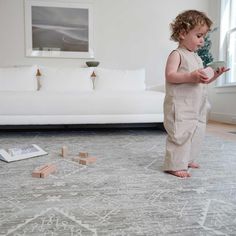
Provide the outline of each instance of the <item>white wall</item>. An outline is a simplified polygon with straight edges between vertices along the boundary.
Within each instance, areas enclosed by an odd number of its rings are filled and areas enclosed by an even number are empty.
[[[208,92],[209,90],[209,98],[212,108],[211,107],[210,119],[213,120],[229,123],[236,124],[236,107],[235,103],[236,99],[236,87],[232,87],[218,88],[216,87],[216,83],[214,83],[209,86]],[[210,0],[209,3],[209,14],[210,16],[213,20],[215,24],[214,25],[215,27],[219,27],[217,31],[212,35],[212,51],[214,59],[215,60],[221,60],[224,58],[220,58],[219,50],[220,46],[219,40],[220,36],[220,0]]]
[[[160,83],[164,83],[164,69],[166,59],[169,53],[177,45],[169,39],[170,33],[169,28],[169,24],[179,12],[188,9],[198,9],[206,12],[208,9],[208,0],[165,0],[165,1],[151,0],[78,0],[78,2],[89,2],[94,4],[94,32],[95,60],[99,60],[101,63],[100,67],[133,69],[134,68],[145,67],[147,72],[147,81],[148,85]],[[25,56],[24,39],[24,0],[0,0],[0,27],[1,31],[0,44],[0,66],[32,64],[71,66],[84,66],[86,59],[41,58],[31,58]]]

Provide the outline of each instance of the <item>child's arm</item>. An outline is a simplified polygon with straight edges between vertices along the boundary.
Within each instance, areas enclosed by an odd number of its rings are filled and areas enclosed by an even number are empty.
[[[180,57],[179,53],[177,51],[173,51],[169,56],[167,60],[165,73],[166,75],[166,80],[171,83],[202,83],[202,80],[204,80],[208,79],[205,74],[201,71],[201,69],[193,71],[194,72],[179,72],[177,71],[179,67],[181,58]]]
[[[221,68],[218,68],[218,70],[214,71],[214,77],[209,80],[209,79],[205,81],[203,79],[202,82],[204,83],[208,83],[206,84],[213,82],[214,81],[220,76],[224,73],[230,70],[230,68],[223,67],[219,67]]]

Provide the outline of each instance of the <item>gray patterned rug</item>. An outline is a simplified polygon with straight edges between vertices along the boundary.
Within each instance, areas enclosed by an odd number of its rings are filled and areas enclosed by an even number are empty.
[[[187,179],[180,179],[162,172],[163,159],[166,136],[164,132],[156,130],[110,130],[106,131],[91,131],[7,132],[1,132],[0,137],[0,148],[10,148],[33,143],[37,144],[49,153],[47,156],[38,157],[12,163],[0,162],[0,235],[21,235],[70,236],[81,235],[120,236],[135,235],[139,236],[174,235],[236,235],[236,147],[235,142],[224,141],[209,135],[206,138],[199,162],[202,168],[198,170],[191,170],[192,177]],[[31,173],[35,168],[49,162],[57,164],[58,172],[44,179],[31,178]],[[71,160],[80,151],[87,151],[98,159],[95,163],[85,167]],[[68,146],[70,154],[68,158],[62,158],[59,153],[63,145]]]

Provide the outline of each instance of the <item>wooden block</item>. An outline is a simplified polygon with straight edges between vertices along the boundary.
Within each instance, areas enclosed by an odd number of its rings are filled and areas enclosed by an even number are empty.
[[[81,159],[79,160],[79,164],[86,165],[96,162],[96,158],[94,157],[88,157],[85,159]]]
[[[55,172],[56,170],[56,166],[52,164],[46,164],[44,165],[39,167],[35,169],[32,173],[32,177],[40,178],[44,178],[48,176],[50,174]]]
[[[32,177],[36,178],[40,178],[41,174],[40,172],[34,171],[32,173]]]
[[[49,164],[44,164],[46,165],[43,165],[39,167],[36,168],[32,173],[32,177],[40,178],[41,176],[41,171],[49,166],[47,165]]]
[[[88,158],[88,152],[79,152],[79,157],[82,158]]]
[[[43,178],[47,177],[48,175],[55,172],[56,170],[56,166],[51,164],[50,165],[41,171],[41,173],[40,177]]]
[[[68,155],[68,147],[67,146],[63,146],[61,150],[61,153],[62,157],[67,157]]]

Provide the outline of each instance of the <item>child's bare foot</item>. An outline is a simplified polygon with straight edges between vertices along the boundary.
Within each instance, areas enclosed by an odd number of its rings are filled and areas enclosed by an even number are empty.
[[[190,162],[188,165],[189,168],[200,168],[200,165],[194,162]]]
[[[181,178],[191,177],[191,175],[185,170],[181,170],[177,171],[167,171],[165,172]]]

